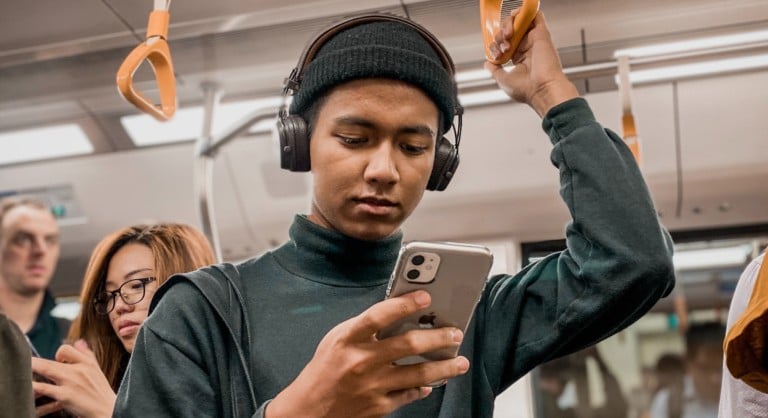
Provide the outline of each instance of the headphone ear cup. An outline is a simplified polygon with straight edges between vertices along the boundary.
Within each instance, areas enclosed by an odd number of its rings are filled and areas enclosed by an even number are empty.
[[[310,170],[311,166],[309,152],[309,136],[306,122],[299,115],[287,115],[285,116],[279,116],[277,122],[277,128],[280,144],[280,152],[281,168],[296,172],[305,172]]]
[[[436,191],[444,191],[457,170],[459,163],[459,156],[456,148],[446,137],[441,137],[435,155],[435,160],[431,174],[427,186],[427,190]]]

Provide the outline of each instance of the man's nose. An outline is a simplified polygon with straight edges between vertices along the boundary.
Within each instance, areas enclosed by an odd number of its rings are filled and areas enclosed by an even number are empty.
[[[395,149],[389,142],[384,141],[370,153],[368,163],[365,170],[364,176],[366,181],[381,184],[393,184],[399,181],[399,174],[394,156]]]
[[[44,237],[38,237],[40,238],[35,238],[34,242],[33,240],[32,250],[34,254],[43,254],[48,251],[50,246],[46,241]]]

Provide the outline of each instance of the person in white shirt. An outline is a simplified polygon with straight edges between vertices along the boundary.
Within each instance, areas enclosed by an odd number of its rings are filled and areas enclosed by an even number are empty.
[[[723,369],[718,418],[756,418],[768,417],[768,394],[760,392],[740,380],[733,377],[723,361]],[[727,323],[728,331],[735,324],[747,308],[758,274],[765,257],[764,253],[752,261],[744,270],[738,282],[731,303]]]

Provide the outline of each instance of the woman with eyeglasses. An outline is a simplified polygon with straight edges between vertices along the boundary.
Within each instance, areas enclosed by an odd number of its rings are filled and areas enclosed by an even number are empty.
[[[151,299],[158,287],[173,274],[192,271],[215,262],[215,257],[210,244],[204,235],[195,228],[182,224],[167,223],[150,226],[140,225],[121,229],[104,238],[93,251],[86,271],[80,299],[81,312],[72,325],[68,338],[74,344],[62,346],[56,354],[56,362],[37,358],[32,361],[33,371],[49,379],[54,383],[33,382],[35,395],[51,397],[53,401],[36,408],[39,417],[62,409],[82,418],[111,416],[117,391],[131,354],[141,325],[147,317]]]

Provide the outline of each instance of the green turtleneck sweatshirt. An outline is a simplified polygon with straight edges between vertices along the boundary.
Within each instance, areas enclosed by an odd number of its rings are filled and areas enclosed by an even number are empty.
[[[152,300],[152,312],[141,329],[130,364],[118,394],[116,417],[205,417],[262,416],[265,404],[287,386],[310,360],[319,341],[331,328],[382,300],[401,244],[401,233],[377,242],[359,241],[319,226],[298,215],[290,229],[290,240],[277,249],[237,265],[217,265],[170,279]],[[574,99],[552,109],[542,123],[554,145],[551,160],[560,171],[561,193],[574,219],[566,228],[567,249],[532,264],[514,274],[490,277],[460,350],[470,361],[470,371],[435,390],[430,396],[395,411],[390,417],[491,418],[496,396],[541,362],[573,352],[606,338],[635,321],[674,285],[670,239],[658,222],[652,201],[633,157],[620,138],[598,125],[584,99]]]

